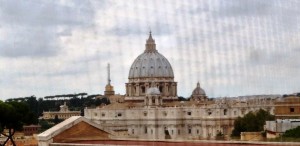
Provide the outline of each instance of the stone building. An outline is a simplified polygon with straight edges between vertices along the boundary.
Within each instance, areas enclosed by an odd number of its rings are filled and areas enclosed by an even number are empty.
[[[37,134],[39,131],[41,127],[40,125],[24,125],[23,128],[23,132],[25,136],[32,136],[33,134]]]
[[[300,97],[294,96],[289,96],[287,97],[281,98],[281,100],[276,101],[275,104],[275,115],[276,119],[289,119],[300,118]]]
[[[46,120],[51,119],[55,119],[56,115],[58,118],[59,119],[67,119],[73,116],[80,116],[81,112],[79,111],[70,111],[67,105],[66,106],[66,102],[64,102],[64,104],[60,106],[60,110],[58,111],[53,111],[43,112],[43,116],[41,118]]]
[[[148,139],[214,139],[219,132],[226,136],[230,135],[233,128],[234,121],[238,116],[242,116],[251,111],[255,111],[262,108],[273,113],[274,108],[273,103],[274,99],[262,98],[224,98],[208,100],[204,90],[200,86],[200,82],[192,93],[190,101],[179,101],[177,95],[177,83],[174,79],[174,75],[172,67],[168,60],[156,49],[155,41],[150,33],[149,37],[146,42],[145,51],[135,59],[130,69],[128,79],[130,80],[126,84],[126,92],[124,100],[117,100],[123,102],[113,102],[112,104],[92,109],[87,108],[84,110],[86,118],[114,132],[118,136],[125,138]]]
[[[273,121],[266,121],[265,129],[267,133],[267,138],[275,138],[281,136],[282,136],[282,134],[288,130],[296,128],[299,126],[300,126],[300,119],[277,119]]]

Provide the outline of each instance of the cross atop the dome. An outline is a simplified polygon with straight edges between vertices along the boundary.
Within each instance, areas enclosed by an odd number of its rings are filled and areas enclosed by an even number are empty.
[[[199,80],[197,83],[197,87],[201,87],[200,86]]]
[[[157,52],[156,47],[155,41],[152,37],[152,33],[150,29],[149,36],[148,40],[147,38],[146,44],[145,46],[146,46],[145,52],[149,52],[149,53],[153,52]]]
[[[148,40],[153,40],[154,41],[152,37],[152,33],[150,29],[149,36]]]

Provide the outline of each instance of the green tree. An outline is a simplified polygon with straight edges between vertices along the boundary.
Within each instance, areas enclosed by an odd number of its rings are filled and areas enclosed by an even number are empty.
[[[287,130],[283,135],[283,137],[300,138],[300,126],[299,126],[293,129]]]
[[[29,116],[31,120],[30,124],[31,123],[36,124],[38,123],[39,110],[39,106],[38,101],[37,101],[35,96],[33,95],[29,97],[25,97],[26,101],[25,99],[25,103],[29,106],[30,110]]]
[[[55,115],[55,119],[54,117],[53,122],[55,125],[63,121],[63,120],[58,118],[58,115]]]
[[[42,119],[39,121],[39,123],[41,127],[40,131],[41,129],[41,133],[42,132],[52,127],[54,124],[50,124],[49,121]]]
[[[234,122],[234,128],[232,132],[232,136],[239,136],[241,131],[246,131],[246,129],[242,122],[243,122],[243,119],[240,117],[238,117]]]
[[[31,124],[29,112],[30,111],[28,105],[24,103],[20,102],[16,102],[12,101],[13,102],[0,102],[0,133],[6,137],[6,139],[2,145],[4,146],[10,139],[11,141],[14,146],[16,145],[13,139],[13,135],[15,134],[16,130],[22,130],[23,124]],[[5,127],[8,131],[8,133],[4,133],[4,131]]]
[[[99,98],[95,99],[94,105],[95,104],[97,106],[101,105],[102,104],[102,100]]]
[[[81,102],[80,98],[76,97],[74,97],[70,99],[70,106],[73,107],[81,107],[82,105],[82,100]]]
[[[259,131],[259,127],[258,129],[259,126],[257,122],[257,120],[258,120],[256,116],[253,112],[250,112],[244,116],[242,121],[242,125],[244,125],[247,132],[252,132]]]
[[[247,113],[244,117],[238,117],[234,122],[234,128],[231,136],[240,136],[241,132],[254,132],[263,131],[263,127],[265,123],[265,121],[269,120],[273,120],[276,118],[268,112],[264,110],[260,109],[260,110],[254,113],[252,112]]]

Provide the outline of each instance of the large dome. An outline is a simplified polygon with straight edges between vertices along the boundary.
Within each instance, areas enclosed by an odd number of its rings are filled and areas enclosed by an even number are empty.
[[[151,31],[149,37],[146,41],[146,48],[144,52],[136,58],[131,66],[128,77],[129,81],[126,85],[126,94],[125,101],[132,101],[136,102],[137,101],[141,102],[144,101],[147,95],[160,95],[164,101],[171,100],[178,100],[177,93],[177,82],[174,81],[174,74],[171,65],[167,59],[161,54],[156,50],[155,40],[152,38]]]
[[[156,50],[156,47],[154,39],[152,37],[151,32],[150,34],[146,44],[146,48],[144,52],[136,58],[131,67],[129,73],[129,79],[139,78],[143,78],[160,77],[174,78],[173,70],[172,69],[171,65],[167,59],[161,54]]]

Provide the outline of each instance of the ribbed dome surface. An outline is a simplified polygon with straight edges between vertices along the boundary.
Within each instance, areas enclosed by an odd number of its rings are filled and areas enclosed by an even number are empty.
[[[129,78],[151,77],[174,77],[173,71],[171,66],[167,59],[162,55],[156,51],[154,52],[145,52],[137,57],[133,63],[130,69],[129,74]]]
[[[148,39],[147,38],[146,44],[146,48],[143,54],[139,55],[135,60],[132,65],[129,72],[129,79],[138,78],[161,77],[169,77],[174,78],[174,76],[172,68],[170,64],[167,59],[156,50],[156,47],[155,40],[152,38],[151,31]]]

